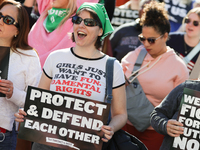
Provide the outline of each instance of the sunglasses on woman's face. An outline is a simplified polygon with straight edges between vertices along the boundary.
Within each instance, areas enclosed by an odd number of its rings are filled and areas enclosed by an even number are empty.
[[[3,22],[8,25],[13,25],[17,27],[18,29],[19,27],[19,25],[16,21],[15,23],[15,19],[10,16],[7,15],[5,16],[4,17],[0,11],[0,19],[3,18]]]
[[[191,21],[189,18],[185,18],[185,23],[189,24]],[[193,25],[196,26],[198,26],[199,25],[199,21],[193,21]]]
[[[143,42],[147,40],[149,44],[154,44],[156,40],[157,40],[163,36],[162,34],[160,37],[156,38],[146,38],[141,35],[138,35],[139,40],[143,43]]]
[[[83,23],[87,26],[91,27],[95,26],[99,26],[100,24],[95,20],[91,18],[82,19],[81,17],[77,16],[73,16],[72,18],[72,22],[75,24],[79,24],[83,21],[85,22]]]

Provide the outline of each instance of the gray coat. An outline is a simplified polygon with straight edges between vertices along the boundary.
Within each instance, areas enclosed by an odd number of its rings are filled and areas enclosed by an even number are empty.
[[[166,126],[169,119],[175,119],[177,120],[178,113],[181,100],[183,94],[183,90],[185,87],[188,88],[195,90],[200,91],[200,81],[196,81],[188,80],[187,81],[179,85],[171,91],[157,107],[156,106],[154,110],[151,114],[151,124],[152,126],[158,133],[166,135],[165,136],[163,142],[160,148],[160,150],[170,150],[171,146],[172,146],[173,140],[174,138],[168,135],[167,132]]]

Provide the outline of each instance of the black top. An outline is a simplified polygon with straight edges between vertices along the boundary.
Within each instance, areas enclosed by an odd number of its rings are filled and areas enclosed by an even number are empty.
[[[105,0],[105,8],[109,17],[110,20],[112,20],[113,15],[115,7],[115,0]]]
[[[39,18],[39,14],[36,14],[32,13],[32,11],[33,7],[22,6],[26,9],[26,10],[28,14],[29,18],[29,24],[30,30],[31,28],[37,20]]]
[[[180,33],[176,32],[172,33],[170,33],[170,36],[168,41],[167,42],[167,46],[168,46],[174,49],[177,54],[182,58],[183,58],[195,47],[191,47],[185,43],[184,38],[184,36],[185,32]],[[192,70],[197,59],[200,53],[199,51],[192,59],[188,64],[187,66],[190,71]]]
[[[124,24],[118,27],[113,33],[110,38],[111,45],[113,53],[113,56],[117,58],[119,61],[129,52],[135,50],[139,45],[140,47],[141,43],[138,38],[138,35],[141,33],[142,29],[140,25],[139,26],[139,21],[134,21],[136,22],[128,23]]]

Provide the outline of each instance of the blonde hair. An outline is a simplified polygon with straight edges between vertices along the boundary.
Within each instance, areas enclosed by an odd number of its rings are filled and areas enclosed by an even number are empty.
[[[65,23],[74,13],[75,15],[76,9],[77,11],[76,0],[68,0],[68,4],[66,8],[67,11],[69,9],[68,13],[60,23],[58,27],[59,27]],[[49,10],[53,7],[48,8],[46,9],[44,14],[43,17],[40,18],[42,18],[46,17],[48,14],[48,10]]]
[[[200,20],[200,7],[196,7],[196,8],[191,9],[187,14],[182,21],[182,24],[186,23],[185,22],[185,18],[187,18],[190,14],[194,13],[198,15],[198,16]]]
[[[65,16],[65,17],[61,22],[58,27],[62,25],[75,13],[77,9],[76,2],[76,0],[69,0],[66,10],[68,8],[70,8],[67,16]]]

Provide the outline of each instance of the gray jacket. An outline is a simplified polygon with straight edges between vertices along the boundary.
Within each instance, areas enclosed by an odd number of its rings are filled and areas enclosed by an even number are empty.
[[[166,135],[165,136],[163,142],[160,148],[160,150],[170,150],[171,146],[172,146],[173,140],[174,138],[168,135],[167,132],[166,126],[169,119],[175,119],[177,120],[178,113],[181,100],[183,94],[183,90],[185,87],[188,88],[195,90],[200,91],[200,81],[196,81],[188,80],[187,81],[179,85],[171,91],[157,107],[156,106],[154,110],[151,114],[151,124],[152,126],[158,133]]]

